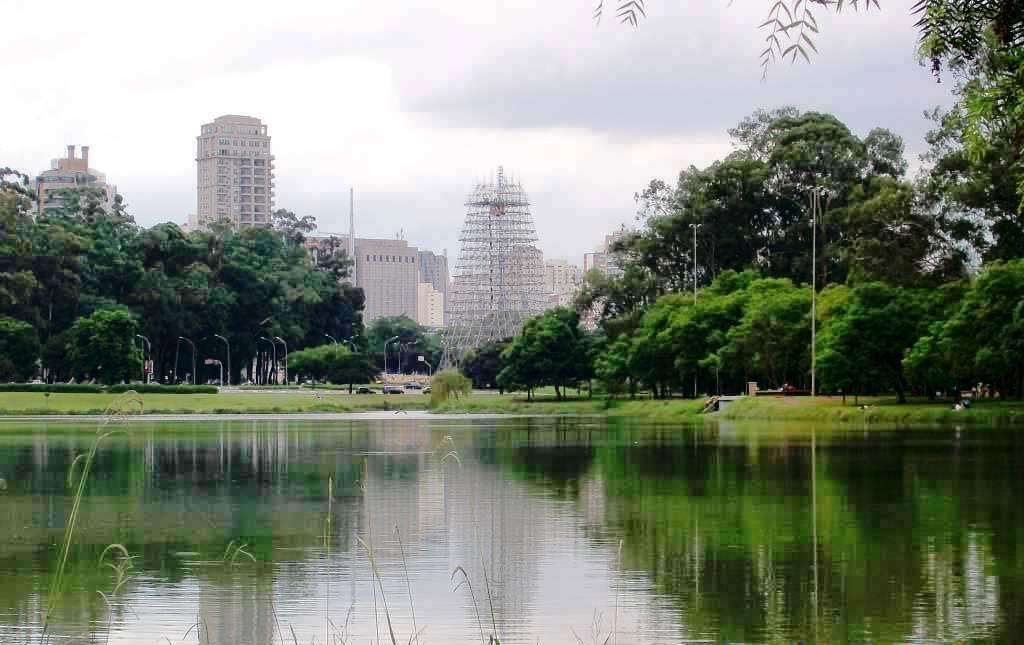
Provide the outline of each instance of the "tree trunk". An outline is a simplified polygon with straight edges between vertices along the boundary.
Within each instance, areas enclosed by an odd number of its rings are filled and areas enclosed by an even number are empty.
[[[556,396],[556,400],[560,401],[562,399],[560,387],[556,382],[555,387]]]

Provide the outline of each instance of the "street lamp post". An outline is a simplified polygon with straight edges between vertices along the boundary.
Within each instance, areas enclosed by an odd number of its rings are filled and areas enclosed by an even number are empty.
[[[820,192],[816,187],[811,193],[811,217],[810,221],[812,229],[812,291],[811,314],[811,397],[816,397],[816,275],[817,271],[816,260],[816,239],[817,223],[820,207]]]
[[[225,342],[226,348],[227,369],[228,375],[228,385],[230,385],[231,375],[231,367],[230,344],[227,338],[221,335],[217,334],[213,334],[213,336]],[[221,385],[224,385],[223,374],[221,380]]]
[[[271,346],[272,350],[272,368],[274,376],[274,382],[276,385],[277,379],[277,372],[276,349],[276,345],[273,341],[268,338],[260,336],[260,340],[268,342]]]
[[[404,345],[404,346],[400,343],[398,343],[398,371],[401,376],[402,373],[402,368],[401,355],[403,347],[407,350],[418,343],[418,339],[411,342]]]
[[[223,386],[224,378],[224,365],[219,359],[210,358],[205,361],[209,364],[215,363],[219,366],[220,379],[219,383]]]
[[[695,222],[690,224],[693,230],[693,296],[694,306],[697,302],[697,229],[703,225]],[[697,398],[698,390],[698,376],[695,368],[693,394],[695,399]]]
[[[326,333],[325,332],[324,336],[330,339],[334,344],[336,347],[338,344],[338,340],[331,335]]]
[[[397,335],[385,341],[383,348],[384,350],[384,381],[386,385],[388,378],[387,358],[388,352],[387,348],[389,344],[394,341],[399,339],[400,337]]]
[[[693,230],[693,294],[694,304],[696,304],[697,298],[697,229],[701,227],[703,224],[695,223],[691,223],[690,226]]]
[[[146,367],[146,352],[148,347],[148,352],[150,356],[152,355],[151,346],[149,339],[145,336],[140,334],[136,334],[135,337],[144,340],[143,351],[143,370],[142,368],[143,380],[142,378],[143,384],[149,383],[148,382]]]
[[[179,336],[179,340],[183,340],[189,344],[192,350],[192,384],[195,385],[196,371],[196,347],[194,343],[189,339],[183,336]]]
[[[283,338],[279,336],[275,336],[274,340],[281,342],[284,348],[284,377],[285,385],[289,384],[288,373],[288,350],[287,345]]]

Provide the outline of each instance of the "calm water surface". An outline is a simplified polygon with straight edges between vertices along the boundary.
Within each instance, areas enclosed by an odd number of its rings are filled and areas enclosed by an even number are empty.
[[[618,643],[678,643],[684,641],[946,642],[960,640],[1014,641],[1024,631],[1024,448],[1013,432],[990,429],[887,432],[772,425],[651,426],[620,420],[433,418],[394,415],[338,421],[268,420],[133,422],[103,444],[89,481],[62,598],[50,622],[54,642],[265,644],[297,643],[390,643],[385,604],[398,642],[407,643],[417,627],[421,643],[479,643],[496,632],[502,643],[602,643],[616,629]],[[75,456],[90,449],[93,423],[6,422],[0,433],[0,644],[37,643],[58,549],[71,504],[66,475]],[[122,543],[134,557],[130,579],[113,595],[114,572],[97,564],[105,545]],[[225,563],[224,553],[240,543],[248,554]],[[464,568],[476,599],[461,581]]]

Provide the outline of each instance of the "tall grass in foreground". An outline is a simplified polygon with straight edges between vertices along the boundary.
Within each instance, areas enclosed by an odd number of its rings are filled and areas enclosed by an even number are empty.
[[[47,607],[42,618],[41,643],[47,642],[50,617],[58,605],[63,589],[66,566],[77,523],[88,478],[98,450],[102,442],[109,437],[124,430],[112,426],[116,421],[125,422],[130,415],[144,412],[142,397],[130,390],[113,402],[105,412],[96,433],[96,437],[88,453],[79,454],[71,464],[67,479],[67,486],[75,488],[72,509],[67,521],[55,572],[50,587]],[[127,551],[122,545],[110,545],[105,549],[101,558],[111,549],[119,546],[127,558]],[[80,463],[81,469],[76,485],[75,476]]]
[[[116,422],[126,422],[131,414],[143,414],[143,400],[136,392],[127,392],[106,410],[89,451],[76,457],[69,468],[66,485],[75,490],[71,511],[66,526],[45,612],[42,617],[41,645],[49,643],[49,621],[59,603],[65,581],[65,572],[79,517],[88,479],[101,444],[109,437],[125,430],[112,426]],[[111,592],[95,591],[105,602],[108,612],[105,630],[105,643],[109,643],[113,618],[113,601],[129,579],[135,558],[124,545],[115,543],[105,547],[99,558],[99,566],[110,568],[114,574]],[[381,644],[377,596],[379,590],[390,645],[401,645],[392,620],[380,569],[373,548],[370,509],[367,508],[366,540],[357,535],[356,540],[364,551],[370,565],[376,635],[375,644]],[[468,572],[462,565],[457,565],[450,575],[454,594],[465,586],[472,602],[482,645],[500,645],[490,578],[481,554],[481,567],[491,624],[491,634],[485,634],[480,606]],[[355,606],[354,596],[342,628],[338,629],[330,618],[330,569],[328,563],[324,597],[325,629],[325,645],[350,645],[348,630]],[[419,644],[424,629],[418,626],[405,550],[399,528],[395,524],[394,533],[400,552],[408,595],[413,631],[404,645]],[[618,590],[616,590],[611,632],[604,636],[602,614],[595,610],[590,636],[594,645],[615,645],[617,638]],[[221,565],[228,567],[258,562],[246,543],[231,540],[220,557]],[[442,465],[452,460],[460,469],[462,465],[453,437],[447,434],[429,454]],[[328,482],[327,510],[323,536],[325,553],[329,564],[332,537],[334,480],[332,475]],[[198,607],[195,619],[181,639],[186,641],[194,631],[197,645],[210,645],[209,629]],[[278,636],[282,644],[289,642],[282,628],[271,593],[270,601]],[[366,494],[366,476],[367,462],[363,459],[363,476],[355,483]],[[300,645],[294,629],[289,625],[292,645]],[[618,566],[622,567],[622,540],[618,544]],[[573,630],[573,634],[580,645],[585,641]],[[310,645],[318,644],[314,636]]]

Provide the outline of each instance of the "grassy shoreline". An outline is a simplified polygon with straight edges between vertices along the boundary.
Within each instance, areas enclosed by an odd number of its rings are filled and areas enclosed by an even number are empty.
[[[954,410],[950,402],[915,399],[901,405],[894,397],[879,397],[861,398],[858,405],[854,405],[852,397],[844,405],[840,397],[823,397],[812,399],[808,397],[766,397],[746,398],[735,401],[714,416],[724,420],[796,421],[834,423],[868,422],[900,425],[946,423],[981,423],[1003,425],[1024,423],[1024,401],[982,401],[965,410]]]
[[[528,402],[520,394],[477,393],[430,408],[428,396],[417,394],[393,395],[349,395],[343,391],[316,391],[237,392],[193,395],[153,393],[140,394],[144,415],[165,415],[220,414],[229,415],[351,413],[391,410],[427,411],[448,414],[513,414],[517,415],[630,417],[661,422],[691,422],[702,419],[758,421],[791,421],[833,423],[887,423],[897,425],[945,423],[977,423],[1012,425],[1024,423],[1024,402],[984,401],[966,410],[954,411],[949,403],[918,400],[899,405],[894,398],[862,398],[859,406],[833,397],[768,397],[746,398],[733,402],[720,413],[701,416],[702,400],[684,399],[657,400],[635,399],[577,398],[559,401],[547,396]],[[43,417],[49,415],[97,416],[103,414],[125,395],[82,393],[54,393],[47,396],[41,393],[0,393],[0,417]]]

